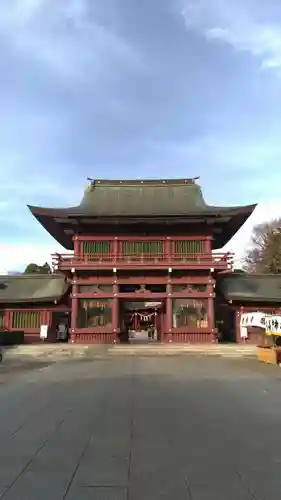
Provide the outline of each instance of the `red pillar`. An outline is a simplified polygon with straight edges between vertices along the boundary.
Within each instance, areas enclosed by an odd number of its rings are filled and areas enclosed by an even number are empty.
[[[240,324],[241,316],[244,312],[243,307],[240,307],[240,310],[235,310],[234,314],[235,316],[235,325],[236,341],[237,343],[241,343],[241,339]]]
[[[78,304],[77,291],[78,293],[78,286],[76,283],[76,277],[74,277],[73,282],[72,291],[71,312],[71,323],[70,342],[74,343],[76,339],[75,333],[76,329],[77,322]]]
[[[210,330],[211,328],[212,336],[212,342],[217,342],[217,338],[215,330],[215,326],[214,307],[214,301],[213,297],[209,297],[208,300],[208,325]]]
[[[212,251],[212,238],[210,235],[205,241],[205,246],[204,244],[205,250],[206,253],[211,253]]]
[[[75,237],[74,235],[73,240],[74,254],[76,258],[79,254],[79,251],[80,243],[76,235]]]
[[[115,264],[118,259],[118,252],[119,244],[118,237],[115,237],[113,241],[112,248],[113,257],[113,261]]]
[[[164,243],[164,254],[165,254],[164,258],[169,262],[173,261],[172,260],[172,241],[170,237],[167,237]]]
[[[7,322],[7,328],[8,330],[12,329],[13,325],[13,311],[6,311],[6,318],[5,318]]]
[[[168,341],[172,341],[172,285],[168,281],[166,289],[167,293],[166,304],[166,327],[165,329],[166,337]]]
[[[112,311],[112,325],[114,336],[114,342],[117,342],[118,338],[119,328],[119,300],[117,296],[119,289],[116,278],[113,285],[113,292],[114,298],[113,296]]]
[[[4,328],[8,330],[9,330],[11,326],[10,323],[10,316],[9,311],[5,310],[4,313]]]

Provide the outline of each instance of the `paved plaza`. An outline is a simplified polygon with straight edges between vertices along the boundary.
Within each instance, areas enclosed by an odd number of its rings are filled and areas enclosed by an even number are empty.
[[[281,496],[281,368],[261,365],[252,360],[230,360],[219,358],[166,357],[144,358],[134,356],[94,360],[66,361],[20,373],[9,381],[8,376],[0,387],[0,498],[7,500],[161,500],[279,500]]]

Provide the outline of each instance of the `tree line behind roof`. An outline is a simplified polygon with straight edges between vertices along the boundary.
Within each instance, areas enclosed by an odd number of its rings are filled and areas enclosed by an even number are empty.
[[[52,274],[52,272],[51,268],[47,262],[45,264],[41,266],[35,263],[29,263],[25,269],[24,274],[42,274],[40,275]]]
[[[277,219],[267,223],[263,223],[255,226],[252,235],[250,248],[247,252],[244,262],[244,268],[248,273],[255,274],[261,274],[265,273],[270,274],[281,274],[281,219]]]

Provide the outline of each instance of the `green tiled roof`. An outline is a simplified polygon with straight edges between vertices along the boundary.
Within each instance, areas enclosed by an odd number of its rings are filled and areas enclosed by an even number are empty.
[[[236,210],[244,209],[247,211],[252,211],[256,205],[244,207],[237,206],[227,207],[222,207],[207,205],[204,199],[200,186],[192,179],[173,180],[117,181],[98,180],[89,185],[86,189],[80,204],[77,206],[64,209],[49,209],[29,206],[32,212],[39,215],[72,216],[116,217],[121,216],[142,217],[165,216],[214,215],[232,214]]]
[[[229,207],[218,207],[206,205],[200,186],[191,179],[186,180],[152,181],[110,181],[98,180],[86,189],[82,200],[79,206],[72,210],[79,214],[85,214],[99,216],[182,216],[196,214],[218,213],[229,210]],[[231,207],[232,209],[241,207]]]
[[[59,301],[67,291],[70,285],[62,275],[37,275],[33,274],[27,275],[23,275],[9,276],[0,276],[0,303],[12,303],[35,302],[41,303],[44,302]]]
[[[214,232],[214,248],[222,247],[244,223],[253,211],[256,205],[220,207],[206,204],[200,186],[196,184],[195,179],[143,180],[107,180],[99,179],[88,184],[80,205],[64,208],[52,208],[28,206],[32,213],[40,223],[58,242],[68,249],[73,249],[72,236],[77,232],[93,232],[98,234],[110,226],[116,226],[114,232],[118,233],[118,226],[129,224],[156,225],[163,228],[163,232],[170,231],[172,226],[175,222],[182,225],[195,224],[205,224],[210,221],[209,230]],[[217,225],[221,225],[217,232],[214,231]]]
[[[157,183],[127,181],[113,182],[98,181],[86,191],[77,212],[90,213],[97,216],[108,215],[129,215],[133,216],[156,215],[185,215],[189,213],[207,211],[208,207],[204,201],[200,187],[196,184],[190,181],[185,183],[161,181]]]
[[[219,278],[217,281],[217,288],[227,300],[247,302],[281,302],[281,275],[270,275],[266,274],[262,275],[258,275],[232,274],[234,275]]]

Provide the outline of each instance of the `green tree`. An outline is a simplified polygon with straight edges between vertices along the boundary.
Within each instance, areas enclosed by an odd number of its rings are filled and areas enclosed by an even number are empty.
[[[45,263],[42,267],[41,265],[40,272],[40,274],[52,274],[52,271],[48,263],[46,261]]]
[[[268,223],[259,224],[254,228],[251,240],[251,244],[244,261],[244,269],[250,273],[262,273],[281,274],[281,218]]]
[[[32,263],[28,264],[24,272],[24,274],[52,274],[51,268],[50,267],[48,263],[47,262],[42,266],[41,266],[35,263]]]

